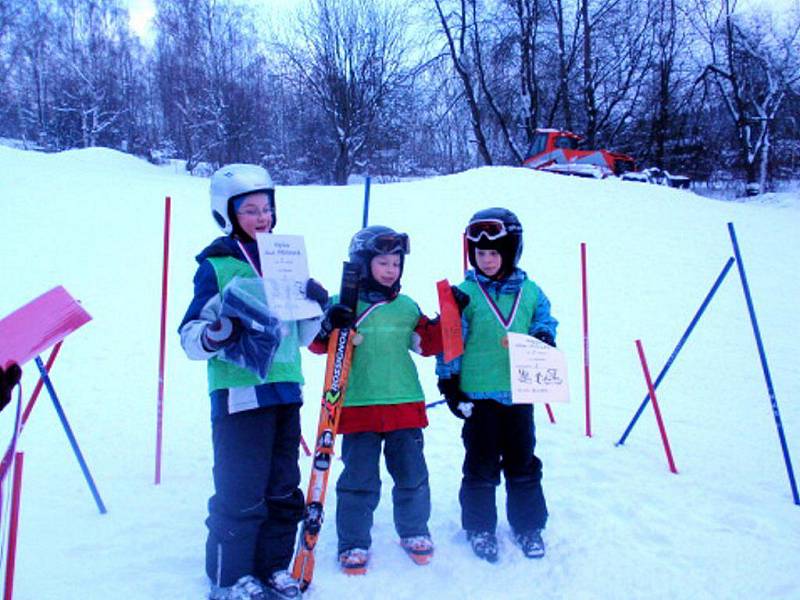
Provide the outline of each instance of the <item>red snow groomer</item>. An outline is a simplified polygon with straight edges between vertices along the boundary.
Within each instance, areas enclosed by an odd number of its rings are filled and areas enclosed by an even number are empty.
[[[562,174],[596,178],[603,178],[613,175],[619,176],[636,170],[635,160],[628,155],[603,149],[595,150],[578,149],[584,138],[572,132],[556,129],[537,129],[523,165],[535,169]]]

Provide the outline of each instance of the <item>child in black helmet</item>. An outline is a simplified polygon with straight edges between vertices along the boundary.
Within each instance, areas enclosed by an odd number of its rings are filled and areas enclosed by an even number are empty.
[[[297,525],[303,514],[304,503],[298,463],[302,374],[299,348],[311,342],[319,329],[319,318],[284,322],[258,335],[271,331],[273,357],[267,370],[267,360],[259,355],[266,377],[230,360],[229,350],[248,334],[242,321],[226,312],[226,291],[239,280],[250,282],[261,274],[256,238],[259,233],[271,233],[276,221],[274,187],[268,171],[257,165],[231,164],[220,169],[210,178],[211,214],[225,235],[216,239],[196,257],[199,264],[194,280],[194,296],[179,329],[181,344],[189,358],[208,361],[208,381],[211,406],[214,494],[208,501],[206,571],[211,583],[210,600],[293,600],[301,596],[299,585],[287,569],[292,557]],[[306,284],[306,296],[325,305],[328,293],[311,278]]]
[[[464,420],[462,435],[465,451],[462,482],[459,496],[462,509],[462,525],[476,555],[490,562],[498,559],[498,546],[496,534],[497,516],[495,493],[502,471],[505,477],[507,496],[507,515],[516,542],[528,558],[541,558],[546,550],[540,532],[545,526],[548,514],[541,484],[542,462],[534,455],[535,439],[532,405],[512,405],[509,366],[507,331],[531,335],[554,347],[557,322],[550,314],[550,303],[542,290],[517,266],[522,250],[522,227],[515,214],[505,208],[491,208],[475,213],[466,229],[470,265],[475,269],[469,271],[458,289],[470,298],[462,310],[462,331],[464,338],[464,354],[450,363],[439,360],[437,365],[438,385],[453,414]]]
[[[382,445],[388,469],[394,481],[393,496],[395,526],[402,547],[416,564],[428,564],[433,554],[433,545],[427,523],[430,515],[430,496],[427,467],[423,453],[423,428],[428,425],[423,392],[409,350],[428,356],[441,352],[441,332],[437,322],[429,321],[410,297],[399,292],[405,256],[409,250],[408,237],[387,227],[371,226],[356,232],[349,247],[350,260],[360,265],[359,300],[356,315],[341,304],[333,304],[326,312],[321,333],[311,350],[324,351],[331,330],[345,326],[355,326],[353,337],[355,347],[338,432],[343,434],[342,451],[344,470],[338,479],[336,516],[340,567],[347,574],[365,574],[369,557],[373,513],[380,499],[379,463]]]

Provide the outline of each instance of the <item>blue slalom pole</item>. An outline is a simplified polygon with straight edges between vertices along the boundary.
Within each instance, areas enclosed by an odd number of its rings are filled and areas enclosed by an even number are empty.
[[[99,510],[101,514],[105,514],[107,510],[100,496],[90,472],[81,452],[76,439],[72,431],[48,374],[40,357],[36,356],[35,361],[40,373],[42,379],[52,400],[59,418],[82,470],[85,478]]]
[[[750,291],[733,224],[729,221],[728,228],[736,259],[744,293],[764,375],[773,414],[783,454],[795,506],[800,504],[800,500],[790,457],[777,402],[757,320]]]
[[[368,223],[369,203],[370,189],[370,185],[371,179],[368,175],[365,180],[365,188],[364,203],[363,212],[362,227],[367,227]]]
[[[688,338],[733,264],[734,259],[730,257],[729,258],[708,294],[706,296],[698,310],[664,366],[658,375],[654,383],[655,390],[664,377]],[[650,400],[649,392],[645,397],[631,421],[620,439],[616,444],[618,446],[623,444]]]

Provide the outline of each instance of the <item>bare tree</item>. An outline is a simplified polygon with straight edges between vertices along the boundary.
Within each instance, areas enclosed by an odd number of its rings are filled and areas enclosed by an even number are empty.
[[[797,16],[783,35],[778,34],[775,25],[756,18],[749,22],[735,14],[736,3],[729,0],[722,0],[721,11],[714,13],[704,12],[708,18],[708,40],[711,59],[699,77],[713,86],[722,100],[736,128],[740,156],[745,170],[748,194],[763,193],[766,189],[773,123],[787,95],[800,81],[800,45],[798,41],[800,22]]]
[[[8,104],[4,130],[8,134],[25,139],[32,137],[38,142],[44,142],[47,117],[47,91],[52,22],[49,7],[42,7],[40,1],[25,2],[21,0],[14,0],[2,3],[2,33],[0,53],[3,59],[2,95]]]
[[[299,18],[297,44],[286,44],[284,48],[301,83],[311,94],[311,98],[324,115],[325,123],[324,135],[335,148],[332,166],[332,179],[337,185],[345,184],[356,163],[365,156],[371,144],[375,144],[384,123],[388,122],[396,99],[409,83],[412,73],[406,60],[407,44],[403,9],[402,5],[386,1],[358,0],[314,0],[309,11]]]
[[[82,147],[90,147],[98,145],[100,138],[118,123],[125,109],[122,99],[122,83],[119,78],[119,57],[127,51],[127,15],[120,7],[116,0],[59,0],[57,16],[58,20],[59,80],[55,95],[54,110],[58,115],[62,135],[69,136]]]
[[[637,0],[603,0],[591,8],[592,0],[580,0],[583,41],[583,90],[585,126],[585,136],[589,145],[595,148],[601,136],[604,142],[611,143],[633,117],[643,90],[643,84],[650,70],[653,51],[652,37],[650,33],[654,11],[649,2],[642,3]]]
[[[676,56],[679,31],[677,23],[678,15],[676,0],[657,0],[654,6],[657,10],[653,29],[655,38],[656,56],[655,77],[657,81],[657,100],[652,130],[655,149],[654,156],[655,165],[664,169],[664,158],[671,113],[673,73]]]
[[[564,5],[562,0],[548,0],[555,23],[556,29],[558,76],[558,87],[556,97],[547,120],[548,125],[552,125],[560,105],[563,119],[563,126],[570,131],[574,128],[573,119],[571,93],[569,82],[576,58],[578,47],[577,41],[579,35],[581,19],[575,18],[571,39],[568,44],[566,27],[564,15]]]
[[[268,75],[264,56],[261,52],[252,10],[244,5],[206,0],[158,0],[156,20],[157,34],[157,66],[162,108],[167,132],[187,161],[186,169],[191,170],[201,161],[216,163],[258,159],[267,149],[263,141],[265,117],[269,107],[269,97],[264,83]]]
[[[474,73],[467,47],[470,25],[467,3],[469,0],[460,0],[459,10],[449,11],[447,16],[443,9],[441,0],[434,0],[442,31],[446,37],[447,47],[454,68],[463,85],[463,95],[469,109],[472,129],[479,153],[485,165],[492,165],[493,161],[484,131],[482,113],[473,81]],[[474,8],[475,0],[471,0]]]
[[[469,0],[471,15],[472,34],[470,38],[473,51],[474,63],[484,100],[493,115],[500,130],[501,139],[510,152],[515,164],[521,163],[523,158],[522,153],[518,148],[510,128],[513,112],[501,107],[487,77],[482,38],[481,22],[478,18],[478,11],[477,0]],[[534,112],[538,111],[538,97],[535,78],[535,68],[529,61],[526,65],[527,76],[534,91],[532,99]],[[535,22],[525,39],[520,39],[520,49],[535,50],[535,38]],[[530,27],[531,23],[524,23],[530,17],[522,12],[523,27]],[[514,106],[518,103],[513,101],[507,104]],[[526,121],[531,122],[530,112]],[[498,67],[500,71],[503,65],[492,65]]]
[[[4,87],[15,53],[11,42],[12,32],[17,28],[17,22],[20,17],[22,10],[20,3],[12,0],[0,0],[0,87]]]

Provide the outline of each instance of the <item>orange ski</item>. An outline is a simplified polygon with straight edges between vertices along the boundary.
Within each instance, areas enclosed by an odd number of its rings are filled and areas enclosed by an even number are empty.
[[[301,526],[298,544],[292,569],[292,576],[299,581],[302,590],[306,590],[311,583],[315,563],[314,551],[324,518],[324,503],[341,409],[343,404],[353,351],[352,329],[335,329],[329,338],[324,386],[321,401],[321,407],[315,443],[314,455],[306,500],[305,514]],[[357,286],[358,278],[358,266],[345,262],[342,278],[340,302],[349,306],[355,311],[358,298]]]

